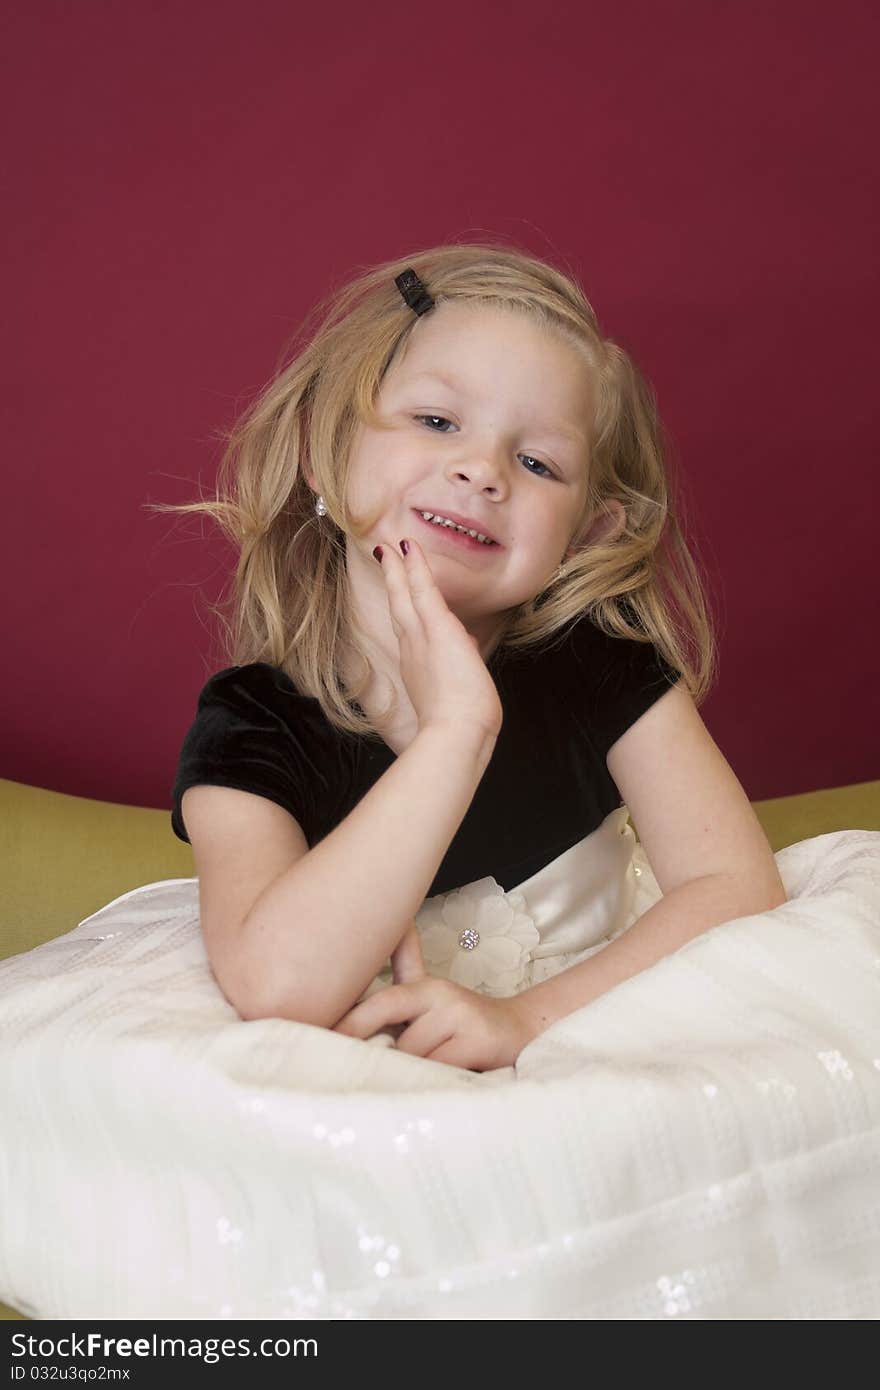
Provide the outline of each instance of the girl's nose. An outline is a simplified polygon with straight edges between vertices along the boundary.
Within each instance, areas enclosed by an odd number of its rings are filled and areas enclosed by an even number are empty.
[[[465,482],[495,497],[504,495],[509,486],[503,465],[491,459],[483,457],[473,458],[465,462],[460,461],[450,466],[449,476],[457,482]]]

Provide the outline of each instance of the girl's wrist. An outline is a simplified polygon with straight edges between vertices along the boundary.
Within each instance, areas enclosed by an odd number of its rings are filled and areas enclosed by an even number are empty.
[[[539,984],[531,986],[512,997],[510,1001],[514,1006],[522,1021],[524,1030],[528,1033],[530,1041],[549,1028],[561,1018],[565,1016],[565,1009],[554,1006],[552,993],[544,988],[548,981],[544,981]]]
[[[451,751],[460,752],[476,760],[482,774],[490,760],[497,741],[497,734],[479,724],[459,721],[432,721],[421,727],[417,736],[447,746]]]

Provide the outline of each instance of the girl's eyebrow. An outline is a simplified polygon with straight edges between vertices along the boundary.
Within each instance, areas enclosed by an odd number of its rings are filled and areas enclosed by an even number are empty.
[[[458,391],[465,395],[469,394],[467,388],[454,378],[443,373],[431,371],[418,373],[409,379],[409,385],[422,380],[432,380],[437,381],[453,390]],[[586,443],[585,436],[580,432],[563,425],[553,425],[549,424],[537,426],[545,433],[552,434],[577,446],[583,448]]]

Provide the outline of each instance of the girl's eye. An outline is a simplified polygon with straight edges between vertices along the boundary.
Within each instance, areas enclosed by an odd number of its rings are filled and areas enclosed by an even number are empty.
[[[545,469],[543,474],[533,474],[541,477],[546,476],[552,478],[554,475],[548,467],[539,460],[527,455],[522,456],[531,463],[537,464],[539,468]],[[453,423],[445,417],[437,415],[421,415],[414,417],[420,421],[438,420],[448,424]],[[434,431],[437,432],[446,432],[444,431]]]

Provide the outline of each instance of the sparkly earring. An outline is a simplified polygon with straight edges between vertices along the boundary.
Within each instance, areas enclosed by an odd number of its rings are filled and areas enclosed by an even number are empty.
[[[322,495],[318,495],[315,506],[316,513],[320,518],[327,514],[327,509],[326,504]]]

